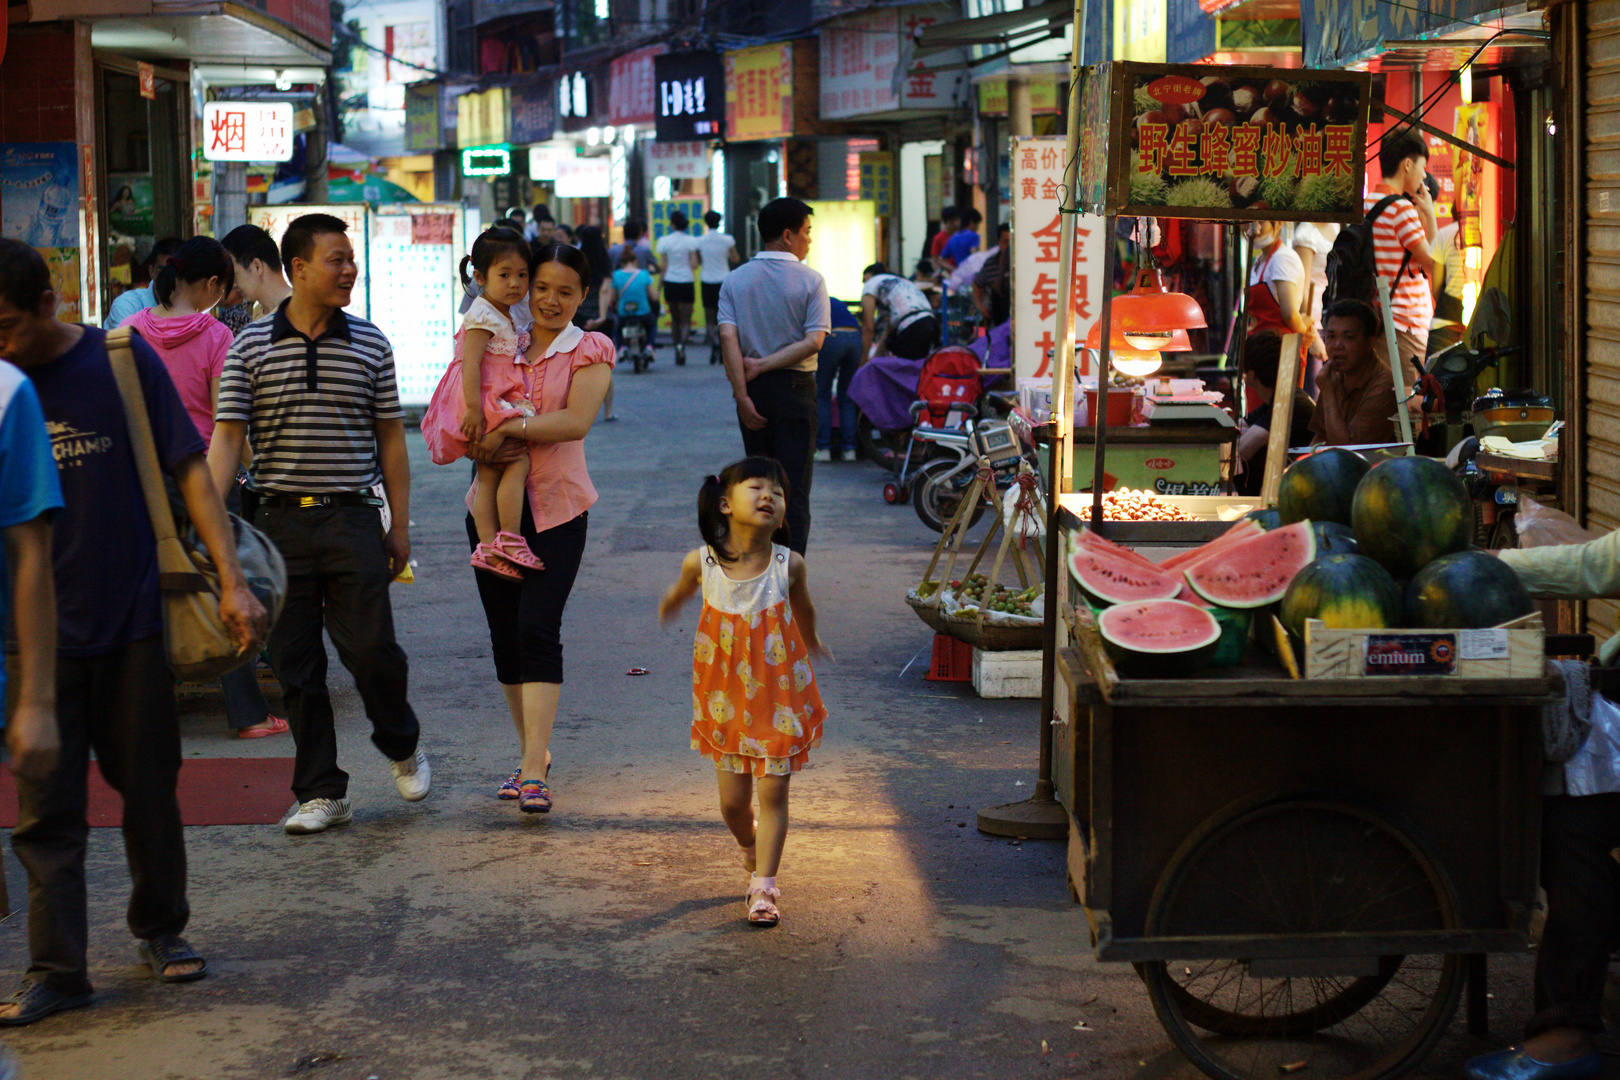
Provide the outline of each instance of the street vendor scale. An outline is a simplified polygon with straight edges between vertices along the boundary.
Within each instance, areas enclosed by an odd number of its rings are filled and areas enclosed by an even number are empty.
[[[1274,1080],[1283,1077],[1383,1080],[1414,1068],[1445,1034],[1467,987],[1470,1031],[1484,1030],[1486,953],[1525,950],[1536,887],[1540,799],[1539,717],[1563,690],[1536,659],[1533,676],[1463,679],[1435,676],[1300,679],[1252,656],[1240,667],[1197,680],[1119,678],[1074,585],[1062,571],[1064,537],[1082,524],[1129,546],[1183,546],[1207,541],[1226,527],[1225,521],[1104,522],[1102,501],[1109,429],[1096,425],[1091,493],[1068,494],[1075,438],[1071,378],[1057,377],[1048,450],[1053,489],[1047,533],[1040,781],[1034,799],[981,813],[980,829],[1012,835],[1068,834],[1070,888],[1085,907],[1098,960],[1135,964],[1175,1050],[1216,1080]],[[1110,237],[1120,216],[1354,221],[1360,219],[1368,78],[1356,73],[1104,63],[1083,77],[1077,54],[1072,71],[1058,295],[1072,296],[1075,214],[1105,214]],[[1243,160],[1234,162],[1235,143],[1190,145],[1176,111],[1150,108],[1155,101],[1196,101],[1201,81],[1262,79],[1266,94],[1295,124],[1264,117],[1243,134]],[[1301,193],[1306,165],[1342,184],[1312,183],[1309,202],[1258,207],[1243,179],[1294,179],[1269,191]],[[1102,305],[1096,416],[1106,418],[1113,303]],[[1273,502],[1287,451],[1285,423],[1273,425],[1262,498]],[[1074,356],[1073,304],[1059,304],[1058,357]],[[1279,366],[1278,399],[1291,397],[1296,364]],[[1199,176],[1205,154],[1214,151],[1221,182]],[[1306,83],[1315,86],[1293,111],[1282,107]],[[1075,5],[1076,41],[1083,41],[1083,4]],[[1108,244],[1104,280],[1113,280],[1114,244]]]

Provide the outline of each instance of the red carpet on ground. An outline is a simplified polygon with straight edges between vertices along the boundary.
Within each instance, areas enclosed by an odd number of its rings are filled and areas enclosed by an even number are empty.
[[[271,824],[278,822],[293,800],[290,788],[293,758],[198,758],[184,760],[179,777],[178,792],[184,825],[226,825]],[[122,818],[122,799],[107,783],[96,766],[92,764],[89,775],[89,800],[88,819],[91,827],[120,827]],[[0,827],[15,827],[18,815],[16,782],[9,769],[0,769]]]

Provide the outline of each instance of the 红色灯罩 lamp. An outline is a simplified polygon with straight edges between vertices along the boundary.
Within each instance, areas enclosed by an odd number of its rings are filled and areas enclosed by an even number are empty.
[[[1191,347],[1189,337],[1184,330],[1174,331],[1163,345],[1153,350],[1141,350],[1126,340],[1116,312],[1113,318],[1113,326],[1110,333],[1110,365],[1124,375],[1136,378],[1143,378],[1156,372],[1162,364],[1161,351],[1190,351]],[[1095,353],[1101,350],[1100,321],[1093,324],[1085,343],[1085,348]]]
[[[1185,330],[1205,327],[1207,323],[1201,307],[1187,294],[1167,291],[1160,271],[1151,268],[1138,271],[1135,289],[1113,299],[1111,311],[1111,343],[1116,332],[1123,337],[1128,347],[1142,352],[1161,351],[1177,351],[1172,343],[1178,339],[1186,340]]]

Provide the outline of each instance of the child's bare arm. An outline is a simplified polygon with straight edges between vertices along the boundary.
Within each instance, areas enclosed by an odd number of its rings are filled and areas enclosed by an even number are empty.
[[[789,601],[795,619],[799,622],[806,645],[812,655],[834,660],[832,652],[820,641],[817,630],[817,615],[809,592],[807,580],[807,567],[803,557],[796,553],[791,553],[789,561],[789,576],[790,580]]]
[[[461,432],[470,442],[479,438],[484,434],[484,417],[482,404],[481,365],[486,348],[493,335],[487,330],[469,327],[463,330],[461,346],[462,378],[462,388],[466,409],[461,425]]]
[[[658,608],[658,616],[661,623],[668,623],[677,615],[685,604],[701,587],[701,550],[692,550],[683,560],[680,575],[661,598]]]

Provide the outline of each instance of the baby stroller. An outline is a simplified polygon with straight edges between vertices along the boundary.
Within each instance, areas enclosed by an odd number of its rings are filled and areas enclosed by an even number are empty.
[[[936,451],[934,436],[944,431],[957,432],[978,413],[978,401],[984,389],[979,372],[981,361],[975,353],[963,346],[947,346],[933,352],[924,363],[917,383],[917,400],[909,407],[913,427],[895,479],[884,486],[884,500],[892,505],[904,503],[911,497],[911,485],[924,462]]]

